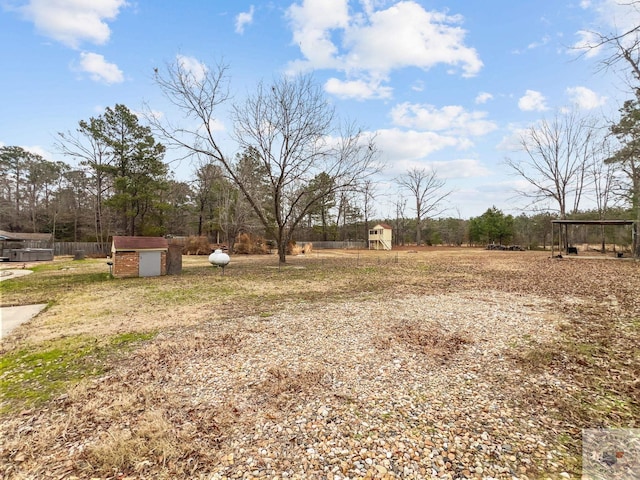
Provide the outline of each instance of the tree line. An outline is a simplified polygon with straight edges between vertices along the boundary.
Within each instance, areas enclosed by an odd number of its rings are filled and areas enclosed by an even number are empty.
[[[107,242],[112,235],[206,235],[214,241],[231,245],[240,232],[254,233],[274,242],[281,262],[285,262],[287,246],[294,240],[366,240],[370,224],[381,221],[394,225],[396,243],[491,243],[535,236],[545,246],[547,218],[564,219],[584,214],[600,219],[625,216],[640,220],[640,89],[621,107],[619,122],[607,126],[575,112],[560,112],[550,120],[544,118],[519,135],[519,157],[505,161],[507,167],[530,186],[519,194],[531,200],[531,214],[513,218],[492,207],[480,217],[468,219],[445,218],[445,201],[452,192],[434,169],[414,167],[396,178],[395,218],[376,218],[377,174],[382,170],[374,137],[355,124],[340,119],[310,76],[282,77],[269,85],[261,83],[244,102],[231,105],[234,138],[238,153],[231,156],[223,152],[215,125],[221,106],[229,104],[226,67],[194,69],[179,58],[162,72],[156,69],[156,82],[165,96],[187,120],[180,126],[145,109],[145,125],[127,106],[118,104],[98,116],[79,121],[76,130],[58,133],[55,148],[75,164],[50,160],[17,146],[0,147],[0,228],[11,231],[50,232],[59,240]],[[167,149],[178,149],[191,159],[195,168],[191,180],[176,180],[164,160]],[[619,37],[601,40],[623,48]],[[583,206],[586,197],[596,206],[586,213]],[[634,57],[620,54],[620,58],[637,67]],[[631,70],[640,85],[639,69]],[[634,251],[640,253],[636,231]]]

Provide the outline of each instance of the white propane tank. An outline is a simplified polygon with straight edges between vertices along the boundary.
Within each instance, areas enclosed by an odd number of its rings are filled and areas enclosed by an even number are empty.
[[[224,253],[221,249],[217,249],[207,258],[212,265],[221,267],[224,269],[225,266],[229,264],[230,260],[229,254]]]

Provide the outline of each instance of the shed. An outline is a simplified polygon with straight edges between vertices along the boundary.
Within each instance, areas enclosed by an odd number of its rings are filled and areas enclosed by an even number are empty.
[[[381,223],[376,225],[371,229],[369,230],[368,247],[369,249],[380,250],[392,250],[392,227],[385,223]]]
[[[113,275],[117,277],[145,277],[166,275],[166,271],[168,244],[167,240],[161,237],[120,236],[113,236],[112,247]]]

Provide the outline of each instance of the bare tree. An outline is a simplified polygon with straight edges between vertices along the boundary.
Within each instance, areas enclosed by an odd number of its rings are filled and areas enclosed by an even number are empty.
[[[626,78],[635,98],[626,102],[621,110],[621,119],[618,123],[611,126],[611,130],[623,144],[621,150],[606,162],[616,164],[618,168],[630,180],[631,186],[627,191],[632,208],[635,212],[636,222],[634,226],[634,255],[640,258],[640,168],[635,145],[638,140],[638,132],[633,126],[637,121],[638,100],[640,96],[640,25],[634,25],[626,30],[606,33],[596,32],[590,32],[594,41],[583,46],[584,50],[590,51],[606,48],[610,51],[609,55],[600,62],[601,67],[606,70],[616,68],[621,64],[626,64],[630,77]],[[619,5],[626,6],[636,14],[640,11],[640,1],[636,0],[618,1]]]
[[[407,199],[400,193],[397,196],[394,202],[395,212],[395,227],[396,231],[395,236],[395,245],[404,245],[405,239],[405,230],[407,221],[405,212],[406,210]]]
[[[447,209],[442,207],[442,203],[453,191],[444,190],[446,181],[439,178],[435,169],[417,168],[411,168],[407,173],[396,180],[400,187],[409,191],[415,201],[416,223],[416,244],[420,246],[422,241],[421,234],[424,220],[441,214]]]
[[[262,167],[269,190],[270,203],[262,202],[237,172],[232,159],[226,156],[221,149],[214,123],[220,105],[229,99],[225,84],[226,67],[220,65],[214,70],[203,68],[194,73],[179,59],[167,68],[166,77],[156,73],[156,81],[164,93],[187,117],[197,120],[197,126],[186,128],[168,125],[151,116],[150,120],[162,133],[169,144],[206,155],[218,162],[244,195],[268,234],[277,241],[280,262],[286,262],[286,250],[296,228],[314,205],[324,196],[352,187],[375,172],[376,149],[372,139],[352,124],[340,130],[335,127],[335,113],[310,77],[282,78],[268,86],[261,83],[244,103],[233,107],[234,135],[241,151],[253,151]],[[324,172],[332,179],[330,188],[313,189],[313,177]]]
[[[556,205],[561,219],[565,219],[568,213],[577,213],[585,186],[585,174],[593,153],[593,142],[597,140],[594,122],[587,118],[579,118],[574,111],[560,115],[558,113],[551,121],[543,120],[530,128],[520,136],[520,148],[525,154],[525,160],[519,161],[507,158],[506,163],[516,175],[527,181],[534,190],[517,192],[522,196],[531,199],[533,204],[552,200]]]
[[[612,155],[605,153],[605,157],[601,154],[594,154],[588,166],[588,174],[592,183],[591,188],[600,220],[605,220],[614,196],[614,191],[616,184],[616,169],[615,165],[604,161],[604,158],[608,158]],[[600,234],[601,232],[601,248],[603,254],[605,251],[605,226],[601,225]],[[609,152],[610,146],[608,141],[604,141],[603,146],[604,152]]]
[[[583,43],[579,48],[585,52],[593,52],[604,48],[610,51],[609,55],[600,61],[600,65],[603,70],[615,69],[620,63],[626,63],[631,75],[633,81],[629,82],[634,90],[640,85],[640,25],[635,25],[625,30],[609,32],[605,33],[596,31],[587,31],[592,40]],[[640,1],[621,1],[615,2],[619,5],[628,7],[630,10],[634,10],[636,15],[640,10]],[[632,84],[635,80],[635,86]]]
[[[375,213],[376,186],[372,180],[368,179],[360,186],[359,191],[361,195],[362,209],[364,224],[364,238],[368,244],[369,226],[369,219],[372,218]]]

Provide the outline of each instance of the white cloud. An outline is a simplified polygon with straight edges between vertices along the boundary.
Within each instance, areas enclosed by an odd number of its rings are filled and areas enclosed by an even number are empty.
[[[197,82],[202,81],[205,77],[208,71],[208,69],[206,65],[195,58],[178,54],[176,57],[178,63],[182,69],[192,76],[193,80]]]
[[[111,31],[106,22],[116,18],[121,8],[126,5],[126,0],[31,0],[21,8],[21,12],[28,20],[33,22],[40,33],[72,48],[77,48],[85,41],[95,44],[103,44],[108,41]]]
[[[346,31],[344,43],[348,50],[345,57],[347,67],[351,69],[362,69],[385,74],[393,69],[408,67],[417,67],[427,70],[439,64],[462,67],[463,76],[474,76],[483,66],[475,50],[464,45],[465,31],[458,26],[462,18],[455,16],[449,16],[443,13],[426,11],[421,5],[412,1],[404,1],[396,4],[388,9],[377,11],[370,15],[366,24],[354,25]]]
[[[120,83],[124,81],[123,72],[119,69],[117,65],[106,61],[103,56],[95,53],[87,52],[82,52],[80,55],[80,70],[90,74],[91,79],[95,81],[100,81],[109,84]]]
[[[488,102],[488,101],[493,99],[494,97],[493,95],[487,92],[481,92],[476,96],[475,100],[475,104],[483,104]]]
[[[496,147],[497,151],[507,152],[511,153],[521,151],[522,147],[522,139],[528,135],[530,130],[530,126],[526,126],[514,123],[507,126],[507,132],[505,135]]]
[[[550,39],[549,35],[545,35],[540,41],[530,43],[526,48],[530,50],[538,48],[545,45],[549,43]]]
[[[413,130],[405,131],[396,128],[392,129],[384,129],[376,131],[376,145],[389,159],[393,159],[394,163],[398,161],[416,160],[425,158],[434,152],[441,150],[448,147],[458,147],[463,146],[461,140],[453,136],[441,135],[434,132],[422,132]]]
[[[607,97],[598,95],[597,93],[585,87],[578,86],[576,87],[569,87],[566,91],[572,103],[578,106],[579,109],[590,110],[602,106],[606,103]]]
[[[486,176],[490,175],[490,171],[476,159],[454,159],[456,160],[444,161],[438,161],[430,162],[429,165],[438,172],[439,178],[447,179],[452,178],[473,178]]]
[[[394,162],[385,172],[387,175],[401,175],[414,168],[432,170],[436,170],[438,178],[447,180],[450,179],[461,179],[483,177],[490,175],[490,171],[476,159],[459,159],[447,160],[427,161],[422,158],[404,158]]]
[[[425,85],[423,81],[421,80],[417,80],[411,85],[411,89],[414,91],[420,92],[424,91],[425,87]]]
[[[255,6],[251,5],[249,11],[240,13],[236,16],[235,31],[240,34],[244,33],[244,29],[246,25],[252,24],[253,20],[254,11],[254,7]]]
[[[318,68],[336,68],[339,64],[336,57],[338,49],[331,40],[331,31],[337,29],[346,29],[349,23],[348,0],[303,0],[302,5],[294,4],[289,7],[287,14],[293,29],[293,42],[297,44],[306,60],[292,63],[293,70]]]
[[[518,107],[523,111],[543,111],[548,109],[545,102],[545,98],[540,92],[532,90],[526,90],[525,95],[519,99],[518,103]]]
[[[606,29],[620,33],[628,31],[636,27],[640,22],[640,9],[635,1],[621,0],[595,0],[584,4],[583,8],[592,9],[597,15],[599,20]]]
[[[585,57],[592,57],[596,55],[601,51],[601,47],[598,46],[600,38],[595,32],[610,36],[624,33],[636,28],[640,23],[640,8],[636,1],[618,0],[582,0],[579,5],[584,9],[592,11],[597,16],[597,25],[589,30],[581,30],[576,33],[580,39],[574,44],[574,49],[578,49],[585,53]],[[634,34],[622,39],[623,46],[629,46],[637,40]],[[629,45],[624,43],[629,41]]]
[[[359,100],[363,100],[375,98],[390,98],[392,93],[392,88],[380,85],[379,82],[366,81],[362,80],[344,81],[335,78],[331,78],[325,83],[324,88],[326,92],[341,98],[351,98]]]
[[[493,122],[486,120],[486,112],[477,111],[467,112],[463,107],[453,105],[443,107],[439,109],[429,104],[418,104],[402,103],[392,109],[391,114],[394,124],[409,128],[413,128],[421,130],[444,131],[460,135],[482,136],[496,129],[497,125]]]
[[[212,131],[216,131],[221,132],[226,130],[226,128],[223,122],[218,119],[212,118],[214,119],[210,119],[209,124],[209,129]]]
[[[584,54],[586,58],[591,58],[596,56],[601,51],[603,47],[600,43],[600,37],[594,32],[583,30],[581,30],[575,33],[580,39],[574,43],[572,52]]]
[[[468,77],[476,75],[483,65],[475,49],[464,44],[466,31],[460,27],[462,17],[428,10],[413,0],[400,1],[385,9],[380,7],[384,2],[372,0],[361,2],[364,11],[350,14],[348,0],[304,0],[289,7],[287,13],[293,33],[293,42],[300,48],[303,58],[289,64],[289,71],[301,71],[319,69],[333,69],[344,72],[349,76],[351,82],[362,79],[365,84],[386,81],[391,71],[408,67],[415,67],[427,70],[439,65],[446,65]],[[355,94],[361,94],[357,88]]]
[[[34,154],[36,154],[42,157],[43,158],[48,159],[52,158],[52,156],[50,152],[44,148],[38,145],[34,145],[32,146],[22,146],[23,149]]]

